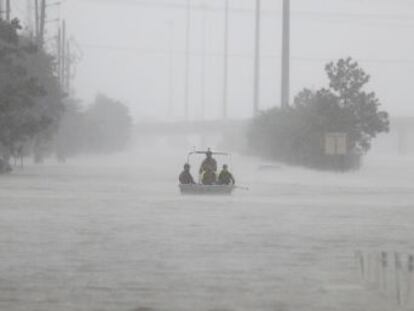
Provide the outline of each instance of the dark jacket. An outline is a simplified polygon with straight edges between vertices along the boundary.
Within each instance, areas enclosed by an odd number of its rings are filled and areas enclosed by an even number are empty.
[[[230,185],[235,184],[235,180],[233,176],[230,172],[226,170],[222,170],[219,175],[218,179],[218,183],[221,185]]]
[[[195,184],[195,183],[191,174],[189,171],[184,170],[181,174],[180,173],[179,180],[180,184]]]
[[[215,159],[213,158],[206,158],[202,163],[200,169],[200,173],[210,170],[214,172],[218,171],[217,170],[217,163]]]

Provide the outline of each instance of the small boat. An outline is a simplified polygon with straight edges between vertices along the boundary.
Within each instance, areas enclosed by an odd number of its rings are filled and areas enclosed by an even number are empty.
[[[230,186],[226,185],[210,185],[195,184],[191,185],[179,185],[181,193],[184,195],[231,195],[233,191],[235,188],[235,186],[231,185]]]
[[[231,195],[236,187],[235,185],[220,185],[216,184],[212,185],[205,185],[201,183],[201,176],[199,176],[199,182],[195,184],[180,184],[179,187],[181,194],[186,195]],[[229,158],[231,163],[231,154],[226,152],[213,152],[209,150],[207,151],[194,151],[189,153],[187,157],[187,163],[190,163],[192,157],[199,155],[207,155],[207,153],[211,152],[213,156],[223,156]]]

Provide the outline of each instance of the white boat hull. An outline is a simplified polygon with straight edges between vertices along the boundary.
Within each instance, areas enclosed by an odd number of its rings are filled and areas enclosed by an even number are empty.
[[[235,188],[235,186],[231,185],[230,186],[226,185],[208,185],[195,184],[191,185],[179,185],[180,190],[183,195],[231,195],[233,191]]]

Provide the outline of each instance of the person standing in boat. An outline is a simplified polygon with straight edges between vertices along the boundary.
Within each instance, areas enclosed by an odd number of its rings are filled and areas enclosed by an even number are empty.
[[[222,170],[219,175],[218,180],[218,184],[221,185],[234,185],[235,183],[235,179],[231,173],[228,169],[228,165],[226,164],[224,164]]]
[[[187,163],[184,165],[184,169],[179,176],[179,180],[180,184],[185,185],[191,184],[195,184],[194,180],[190,172],[190,168],[191,168],[189,164]]]
[[[210,149],[206,152],[206,157],[202,163],[199,171],[200,175],[208,171],[210,171],[214,172],[215,175],[217,171],[217,163],[215,159],[213,158],[213,154]]]

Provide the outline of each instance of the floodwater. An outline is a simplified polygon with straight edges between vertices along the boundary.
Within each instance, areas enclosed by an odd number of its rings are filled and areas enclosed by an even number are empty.
[[[361,172],[336,174],[279,166],[260,168],[260,161],[235,156],[233,170],[240,184],[251,187],[249,191],[239,190],[231,197],[183,197],[178,193],[176,180],[184,157],[161,153],[135,154],[116,157],[76,159],[63,165],[50,162],[40,166],[29,165],[23,170],[17,170],[12,176],[0,176],[0,310],[79,311],[147,310],[196,311],[252,311],[393,310],[413,307],[406,298],[406,307],[398,307],[391,291],[385,293],[361,280],[354,254],[356,250],[413,252],[414,220],[414,162],[408,158],[390,162],[382,159],[370,161]]]

